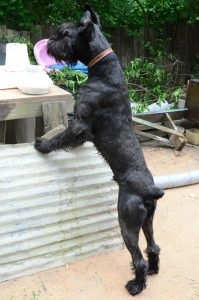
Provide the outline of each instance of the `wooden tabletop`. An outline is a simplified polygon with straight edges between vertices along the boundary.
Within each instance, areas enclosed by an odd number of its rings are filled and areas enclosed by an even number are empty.
[[[24,94],[18,89],[1,89],[0,92],[0,105],[3,104],[12,104],[16,103],[33,102],[55,101],[66,100],[70,100],[72,99],[72,95],[68,92],[54,85],[51,89],[49,93],[44,95],[30,95]]]
[[[56,105],[58,110],[62,108],[58,105],[62,103],[66,106],[66,112],[70,112],[73,111],[74,101],[72,94],[54,85],[51,89],[49,93],[44,95],[30,95],[24,94],[18,89],[10,89],[0,90],[0,121],[18,119],[36,117],[43,116],[43,110],[42,105],[50,103],[55,106],[54,109],[54,113],[57,113],[55,109]]]

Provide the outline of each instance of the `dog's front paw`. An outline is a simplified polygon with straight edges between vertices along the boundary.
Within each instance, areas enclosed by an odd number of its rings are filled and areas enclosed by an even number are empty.
[[[52,151],[50,147],[50,143],[47,139],[41,138],[36,138],[35,143],[34,145],[35,149],[44,154],[47,154]]]
[[[144,279],[142,282],[138,282],[138,281],[134,279],[135,280],[131,280],[127,282],[126,287],[129,293],[133,296],[135,296],[135,295],[140,293],[145,287],[146,289],[146,283]]]

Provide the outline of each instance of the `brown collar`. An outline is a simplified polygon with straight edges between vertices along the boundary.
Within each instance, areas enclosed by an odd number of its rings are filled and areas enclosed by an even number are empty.
[[[109,54],[113,52],[112,48],[109,48],[105,50],[100,53],[89,62],[88,67],[90,68],[96,64],[96,63]]]

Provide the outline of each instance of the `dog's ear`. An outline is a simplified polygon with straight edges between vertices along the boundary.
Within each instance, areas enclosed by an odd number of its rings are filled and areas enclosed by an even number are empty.
[[[80,30],[81,32],[85,32],[90,33],[92,29],[93,25],[93,21],[91,15],[91,13],[87,10],[84,14],[80,21]]]
[[[87,4],[85,7],[86,10],[83,16],[80,21],[81,31],[82,32],[86,32],[88,36],[91,32],[94,24],[99,25],[97,26],[101,27],[99,18],[98,16],[91,7]]]
[[[99,17],[97,13],[93,10],[89,4],[86,4],[85,6],[85,10],[90,12],[91,17],[93,22],[94,23],[100,27],[101,28],[100,18]]]
[[[85,26],[91,25],[93,22],[90,11],[86,10],[82,18],[81,19],[80,23]]]

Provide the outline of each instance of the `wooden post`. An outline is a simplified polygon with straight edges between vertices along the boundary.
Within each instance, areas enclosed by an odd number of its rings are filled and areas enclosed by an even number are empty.
[[[58,102],[46,102],[42,103],[43,114],[44,124],[44,132],[46,133],[48,132],[59,125],[62,124],[66,127],[68,127],[68,122],[67,111],[68,113],[67,102],[65,101],[60,101]]]
[[[166,118],[165,123],[166,126],[170,128],[171,128],[177,132],[174,134],[170,134],[169,139],[170,141],[173,145],[175,150],[180,151],[181,151],[186,144],[186,140],[184,136],[182,136],[182,137],[177,134],[179,131],[177,127],[171,118],[169,114],[170,113],[165,113]]]
[[[1,25],[0,28],[0,35],[5,35],[6,33],[6,31],[7,29],[5,25]]]
[[[21,119],[15,120],[15,129],[16,139],[17,143],[26,143],[33,142],[35,139],[35,135],[36,119],[34,118],[23,118],[25,119]]]
[[[40,40],[42,39],[42,26],[40,25],[35,25],[34,27],[34,31],[31,31],[31,42],[34,44]]]
[[[199,79],[191,79],[193,80],[189,80],[187,88],[186,100],[185,104],[188,109],[188,111],[187,118],[189,119],[198,125],[199,123]]]
[[[26,31],[24,30],[20,32],[20,35],[25,38],[29,40],[30,40],[30,31]]]
[[[4,121],[0,121],[0,144],[3,143],[4,144],[5,143],[6,129],[6,122]]]

